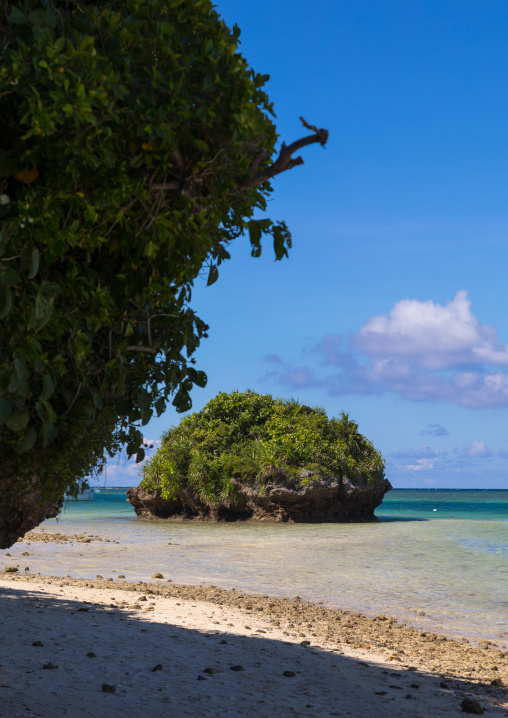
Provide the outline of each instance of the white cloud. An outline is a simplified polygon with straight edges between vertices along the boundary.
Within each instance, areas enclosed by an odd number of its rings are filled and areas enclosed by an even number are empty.
[[[492,454],[491,450],[488,448],[484,442],[474,440],[470,442],[468,446],[459,451],[459,455],[470,458],[489,458]]]
[[[508,345],[499,341],[496,328],[483,325],[472,313],[467,291],[463,290],[457,293],[453,300],[442,306],[430,300],[424,301],[405,299],[395,304],[388,315],[380,315],[370,318],[351,339],[352,346],[372,357],[388,358],[392,363],[395,357],[397,369],[400,373],[403,367],[419,367],[429,370],[442,370],[461,365],[481,364],[508,365]]]
[[[266,377],[284,385],[299,389],[322,387],[332,395],[393,393],[412,401],[450,402],[471,408],[495,408],[508,406],[508,345],[499,341],[496,328],[483,324],[473,315],[467,291],[459,291],[451,301],[444,305],[429,301],[406,299],[396,303],[388,314],[371,317],[349,341],[336,334],[328,333],[310,350],[303,350],[307,361],[312,354],[320,357],[321,371],[311,366],[300,366],[282,361],[279,356],[277,364]],[[446,430],[438,427],[441,436],[446,435]]]
[[[405,466],[405,470],[411,471],[430,470],[434,469],[435,459],[425,458],[417,459],[415,464],[410,464]]]

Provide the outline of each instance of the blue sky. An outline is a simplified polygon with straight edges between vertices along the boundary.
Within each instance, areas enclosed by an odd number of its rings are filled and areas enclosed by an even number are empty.
[[[274,262],[271,248],[266,246],[260,259],[251,259],[247,239],[238,241],[215,286],[196,285],[193,306],[212,329],[196,354],[197,366],[208,374],[208,387],[194,390],[194,409],[198,410],[219,391],[252,389],[324,407],[330,416],[347,410],[386,458],[387,476],[395,487],[508,488],[508,315],[507,311],[508,223],[508,5],[500,0],[290,0],[218,0],[217,8],[228,24],[241,26],[241,51],[257,72],[271,74],[267,89],[276,111],[279,135],[288,142],[304,135],[298,117],[331,131],[328,147],[311,146],[302,153],[306,164],[276,178],[268,216],[288,222],[295,244],[288,261]],[[133,485],[139,480],[133,463],[116,458],[106,471],[107,484]],[[145,427],[145,436],[156,442],[164,430],[181,419],[171,409]]]

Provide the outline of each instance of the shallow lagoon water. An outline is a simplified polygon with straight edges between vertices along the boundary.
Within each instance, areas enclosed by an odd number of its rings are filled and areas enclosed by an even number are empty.
[[[380,521],[369,524],[306,524],[178,523],[137,519],[122,490],[103,490],[90,502],[69,502],[59,519],[46,521],[42,528],[69,534],[85,532],[120,542],[63,545],[31,543],[28,557],[20,557],[20,569],[25,559],[31,571],[55,575],[94,578],[98,574],[108,577],[124,573],[128,580],[148,580],[156,570],[177,583],[217,585],[277,596],[296,596],[333,607],[353,609],[370,615],[381,613],[398,616],[424,629],[508,643],[508,491],[472,491],[392,490],[376,513]],[[20,544],[9,551],[17,558],[27,546]]]

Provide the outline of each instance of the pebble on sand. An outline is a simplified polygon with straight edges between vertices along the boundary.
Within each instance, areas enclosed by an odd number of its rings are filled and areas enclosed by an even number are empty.
[[[108,683],[103,683],[102,686],[102,692],[107,693],[112,693],[116,692],[116,688],[114,685],[106,684]]]
[[[461,705],[462,711],[469,714],[473,714],[482,715],[484,711],[479,702],[474,699],[466,697],[462,700]]]
[[[296,676],[295,672],[288,670],[286,671],[284,671],[282,675],[285,677],[294,677]]]
[[[152,578],[159,579],[163,579],[164,577],[162,573],[156,572],[150,577]]]

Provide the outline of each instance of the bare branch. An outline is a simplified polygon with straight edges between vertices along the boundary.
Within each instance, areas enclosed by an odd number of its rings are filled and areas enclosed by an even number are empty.
[[[247,175],[241,179],[238,185],[238,190],[243,190],[258,186],[279,174],[304,163],[302,156],[293,157],[294,153],[306,146],[316,143],[320,144],[324,147],[328,140],[329,132],[325,129],[320,129],[308,123],[304,118],[300,117],[303,126],[314,133],[295,141],[288,146],[283,142],[278,158],[268,167],[263,170],[259,171],[259,166],[267,156],[267,152],[263,149],[254,156]],[[181,196],[193,199],[198,199],[206,196],[203,181],[210,172],[209,168],[198,175],[193,175],[180,179],[165,180],[161,183],[150,182],[149,189],[164,192],[170,190],[177,190]],[[176,149],[173,153],[175,161],[182,172],[185,168],[180,154]],[[220,153],[224,151],[223,147],[209,163],[211,168]]]
[[[135,345],[137,346],[127,346],[127,351],[131,351],[147,353],[156,354],[158,350],[157,345],[154,347],[139,345]]]
[[[329,134],[328,130],[322,129],[318,129],[316,126],[308,124],[302,116],[300,119],[305,128],[311,130],[315,133],[295,141],[288,146],[284,142],[281,148],[278,158],[267,168],[259,172],[257,168],[262,159],[261,153],[257,155],[252,164],[249,173],[239,182],[239,189],[248,189],[259,185],[275,176],[296,166],[303,164],[304,162],[302,157],[293,158],[293,154],[300,149],[311,144],[319,143],[324,147],[327,142]]]
[[[172,181],[160,183],[154,183],[150,184],[150,189],[163,191],[166,190],[176,190],[180,189],[182,183],[177,180],[172,180]]]

